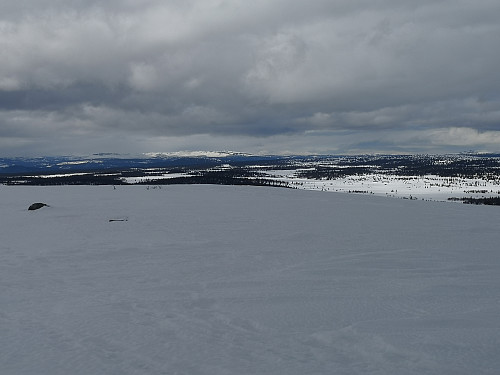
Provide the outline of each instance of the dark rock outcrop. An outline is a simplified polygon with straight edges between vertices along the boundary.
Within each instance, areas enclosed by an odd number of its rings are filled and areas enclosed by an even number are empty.
[[[36,210],[48,205],[44,203],[34,203],[29,206],[28,210]]]

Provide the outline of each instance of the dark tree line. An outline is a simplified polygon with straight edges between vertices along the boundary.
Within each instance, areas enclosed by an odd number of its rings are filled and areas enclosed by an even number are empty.
[[[475,198],[469,197],[467,198],[449,198],[449,200],[457,201],[461,201],[465,204],[486,205],[500,205],[500,197]]]

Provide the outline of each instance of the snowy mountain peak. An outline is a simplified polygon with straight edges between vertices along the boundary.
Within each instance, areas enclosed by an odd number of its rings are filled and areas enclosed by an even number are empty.
[[[251,154],[244,153],[231,151],[178,151],[176,152],[155,152],[145,153],[144,155],[148,157],[212,157],[216,158],[217,157],[240,156],[251,156]]]

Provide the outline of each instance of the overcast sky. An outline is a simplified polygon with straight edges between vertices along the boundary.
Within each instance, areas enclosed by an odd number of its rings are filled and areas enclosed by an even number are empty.
[[[231,150],[254,153],[436,153],[472,150],[500,152],[500,0],[109,0],[0,0],[0,156],[83,154],[98,152],[133,153],[190,150]]]

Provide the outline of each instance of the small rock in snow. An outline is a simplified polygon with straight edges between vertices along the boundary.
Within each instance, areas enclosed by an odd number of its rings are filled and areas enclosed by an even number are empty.
[[[48,205],[44,203],[34,203],[29,206],[28,210],[36,210]]]

